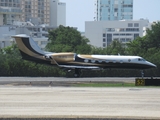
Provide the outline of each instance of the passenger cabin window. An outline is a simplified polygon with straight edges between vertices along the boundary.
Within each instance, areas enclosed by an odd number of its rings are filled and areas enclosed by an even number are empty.
[[[88,59],[85,59],[84,62],[87,62],[85,63],[89,62]]]

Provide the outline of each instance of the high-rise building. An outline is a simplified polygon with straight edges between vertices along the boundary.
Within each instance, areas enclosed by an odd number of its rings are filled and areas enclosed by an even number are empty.
[[[100,21],[109,20],[107,21],[114,20],[124,20],[122,19],[131,20],[133,19],[133,0],[95,0],[95,8],[96,6],[95,13],[95,19],[96,21]]]
[[[13,24],[13,22],[20,19],[21,17],[22,12],[21,9],[21,0],[0,0],[0,25],[4,25]]]
[[[50,0],[50,7],[51,5],[50,10],[50,26],[55,26],[64,25],[65,27],[66,23],[66,3],[59,2],[59,0]]]
[[[13,24],[14,21],[21,21],[25,22],[29,21],[36,25],[43,24],[48,24],[55,27],[60,25],[60,24],[65,26],[66,18],[66,4],[64,3],[59,2],[59,0],[0,0],[0,25],[7,24]]]
[[[48,24],[50,23],[49,19],[50,13],[50,0],[22,0],[21,9],[22,7],[22,21],[28,21],[32,20],[30,19],[35,20],[36,17],[38,23],[41,24]]]

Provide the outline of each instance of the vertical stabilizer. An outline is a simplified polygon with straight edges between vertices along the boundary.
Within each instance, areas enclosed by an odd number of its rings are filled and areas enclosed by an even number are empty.
[[[20,35],[11,36],[16,39],[15,40],[17,44],[23,59],[32,60],[30,59],[37,58],[41,58],[42,60],[44,53],[44,51],[39,48],[39,47],[31,37],[24,34],[20,34]]]

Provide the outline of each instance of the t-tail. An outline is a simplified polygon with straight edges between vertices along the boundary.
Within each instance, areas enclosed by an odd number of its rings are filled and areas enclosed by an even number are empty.
[[[41,63],[49,62],[45,60],[47,59],[44,59],[45,51],[41,50],[39,47],[31,37],[24,34],[20,34],[19,35],[11,36],[16,39],[15,40],[18,46],[20,52],[22,56],[22,60],[23,59],[36,62]]]

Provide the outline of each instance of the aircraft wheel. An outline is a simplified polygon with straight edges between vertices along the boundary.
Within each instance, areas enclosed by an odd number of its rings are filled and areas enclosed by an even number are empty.
[[[79,74],[76,74],[75,72],[74,77],[79,77]]]
[[[77,69],[77,67],[75,70],[74,77],[80,77],[81,69]]]

